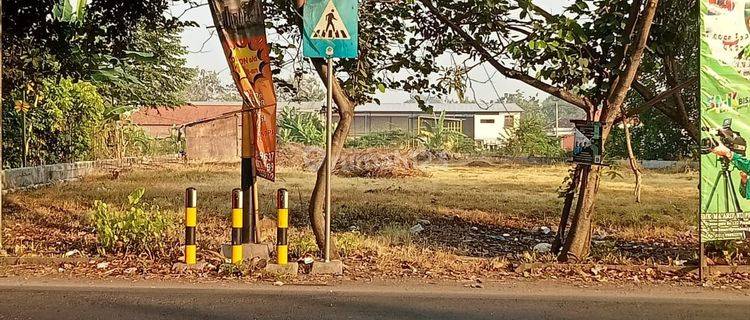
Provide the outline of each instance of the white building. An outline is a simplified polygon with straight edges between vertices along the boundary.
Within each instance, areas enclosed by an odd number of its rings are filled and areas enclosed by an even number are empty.
[[[507,129],[519,126],[520,117],[523,111],[518,105],[510,103],[496,103],[488,105],[482,105],[470,103],[459,104],[455,103],[429,103],[433,108],[433,113],[428,113],[420,109],[418,103],[385,103],[383,104],[368,104],[356,108],[354,124],[352,130],[352,135],[360,135],[372,132],[395,130],[399,129],[404,131],[417,132],[421,126],[437,117],[444,111],[447,122],[446,126],[460,130],[469,137],[486,145],[496,145],[500,143],[500,136],[507,136]]]

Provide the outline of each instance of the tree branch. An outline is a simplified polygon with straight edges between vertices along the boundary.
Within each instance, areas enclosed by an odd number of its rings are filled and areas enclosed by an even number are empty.
[[[647,102],[635,109],[627,111],[628,117],[638,114],[655,105],[663,102],[664,99],[676,94],[683,89],[698,82],[698,77],[695,76],[678,85],[656,95],[649,90],[646,86],[639,81],[634,81],[632,86]]]
[[[588,112],[593,109],[593,105],[586,99],[570,91],[553,86],[531,76],[526,73],[508,68],[501,64],[482,44],[482,43],[470,35],[458,25],[441,13],[434,5],[431,0],[422,0],[422,2],[436,18],[449,27],[477,51],[483,59],[488,62],[501,73],[507,77],[516,79],[568,102]]]
[[[632,4],[627,23],[624,32],[628,39],[632,39],[635,35],[640,9],[642,2],[641,0],[634,0],[633,4]],[[619,68],[626,62],[624,58],[626,53],[630,50],[630,43],[626,43],[618,53],[615,60],[614,60],[618,67]]]
[[[650,33],[658,2],[658,0],[648,0],[639,23],[639,32],[635,40],[630,42],[634,45],[627,55],[628,62],[624,70],[618,76],[615,84],[607,99],[607,104],[603,112],[602,116],[605,122],[611,122],[619,115],[627,93],[631,87],[641,63],[643,55]]]
[[[549,21],[553,20],[554,16],[545,10],[538,6],[532,3],[530,3],[532,10],[536,12],[546,19],[545,20],[549,22]]]

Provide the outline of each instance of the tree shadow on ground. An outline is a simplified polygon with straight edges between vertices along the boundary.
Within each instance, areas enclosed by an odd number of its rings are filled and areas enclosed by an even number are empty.
[[[405,205],[382,204],[373,203],[364,205],[344,205],[338,208],[332,227],[335,232],[357,231],[368,236],[381,236],[384,229],[396,227],[407,233],[410,228],[419,224],[423,230],[411,234],[413,244],[469,257],[521,259],[524,252],[533,252],[535,246],[541,243],[553,243],[555,231],[544,232],[540,221],[526,221],[521,224],[517,221],[495,222],[442,212],[433,208],[418,208]],[[605,263],[643,262],[650,261],[666,265],[672,260],[690,260],[697,254],[696,244],[688,240],[676,239],[668,239],[632,241],[614,236],[604,236],[592,241],[592,260]]]
[[[496,257],[517,258],[524,252],[533,252],[535,246],[541,243],[552,243],[555,237],[555,233],[551,231],[545,234],[541,228],[527,229],[529,228],[510,227],[472,222],[457,216],[451,217],[436,217],[432,219],[430,224],[417,236],[422,243],[459,254],[474,257],[492,258]],[[592,241],[592,260],[604,262],[644,261],[649,260],[662,264],[668,264],[672,260],[684,260],[691,259],[695,256],[697,248],[695,243],[668,240],[650,241],[629,241],[613,236],[608,236]]]

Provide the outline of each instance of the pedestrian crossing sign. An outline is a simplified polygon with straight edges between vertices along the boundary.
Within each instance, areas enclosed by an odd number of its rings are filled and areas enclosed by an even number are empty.
[[[303,9],[304,20],[303,53],[305,57],[318,58],[356,58],[358,54],[358,0],[307,0]]]

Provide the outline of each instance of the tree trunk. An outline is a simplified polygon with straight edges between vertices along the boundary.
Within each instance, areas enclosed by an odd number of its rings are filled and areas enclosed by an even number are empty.
[[[572,218],[572,222],[563,249],[557,259],[563,262],[571,260],[575,262],[579,262],[589,257],[590,251],[590,247],[593,225],[594,208],[595,198],[598,191],[601,174],[601,166],[581,165],[581,181],[580,190],[575,212]]]
[[[597,165],[588,165],[580,164],[580,183],[578,200],[576,206],[575,212],[571,218],[571,225],[563,249],[558,256],[558,260],[562,262],[569,261],[579,262],[588,258],[590,251],[590,247],[593,229],[594,207],[596,196],[598,192],[601,178],[601,166]],[[602,142],[605,146],[613,125],[611,122],[602,124]],[[606,150],[602,150],[603,155]]]
[[[631,137],[631,133],[629,127],[628,118],[625,116],[623,116],[623,120],[624,130],[629,161],[630,167],[634,174],[635,178],[634,196],[637,203],[641,203],[642,175],[638,163],[633,151]]]
[[[558,254],[564,242],[567,225],[570,219],[570,213],[574,199],[575,199],[576,191],[579,186],[581,167],[580,165],[576,165],[568,189],[566,190],[564,203],[560,221],[555,239],[552,244],[552,252]]]
[[[338,110],[339,121],[332,135],[332,166],[334,169],[340,156],[354,120],[354,108],[355,104],[349,98],[343,90],[337,78],[334,78],[333,85],[333,97]],[[316,243],[321,251],[325,246],[325,215],[324,217],[326,173],[325,167],[326,159],[324,155],[323,161],[317,171],[317,176],[315,185],[313,189],[308,210],[309,215],[313,232],[316,238]],[[323,59],[312,59],[313,64],[319,76],[325,83],[328,76],[325,64]],[[332,235],[330,246],[331,257],[338,257],[338,252]]]

